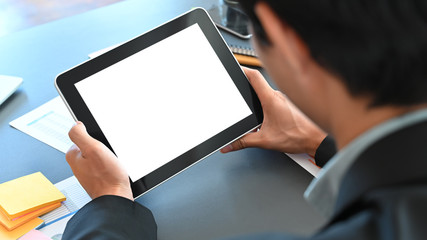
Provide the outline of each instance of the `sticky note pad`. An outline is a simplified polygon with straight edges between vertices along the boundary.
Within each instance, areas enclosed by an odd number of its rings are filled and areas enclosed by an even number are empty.
[[[33,229],[39,226],[43,223],[43,220],[39,218],[35,218],[21,226],[15,229],[16,230],[9,231],[5,228],[2,226],[0,226],[0,239],[3,240],[15,240],[20,237],[29,232]]]
[[[53,240],[50,238],[40,231],[36,230],[32,230],[26,234],[19,239],[20,240]]]
[[[1,212],[0,213],[0,224],[4,226],[6,229],[10,231],[28,222],[33,219],[51,211],[61,206],[61,203],[55,203],[55,204],[47,206],[24,215],[20,217],[13,220],[9,220],[7,216]]]
[[[0,184],[0,192],[2,193],[0,196],[0,210],[11,220],[52,204],[64,201],[67,198],[40,172],[39,172],[22,177]]]

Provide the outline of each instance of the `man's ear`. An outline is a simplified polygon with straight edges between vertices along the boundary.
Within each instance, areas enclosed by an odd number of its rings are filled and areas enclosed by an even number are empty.
[[[256,4],[255,8],[255,12],[265,32],[268,39],[273,46],[288,60],[292,67],[298,71],[303,71],[307,60],[311,59],[308,47],[305,43],[295,31],[295,30],[285,23],[267,3],[261,1]]]

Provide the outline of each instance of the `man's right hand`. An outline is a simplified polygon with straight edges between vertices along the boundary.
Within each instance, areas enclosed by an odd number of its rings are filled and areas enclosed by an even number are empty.
[[[264,115],[264,120],[259,130],[254,132],[249,133],[222,149],[221,152],[225,153],[251,147],[258,147],[266,149],[270,149],[288,153],[307,153],[314,156],[317,149],[320,144],[326,136],[326,133],[322,130],[302,113],[284,94],[279,91],[273,90],[264,78],[259,71],[247,68],[243,68],[244,71],[260,100]]]

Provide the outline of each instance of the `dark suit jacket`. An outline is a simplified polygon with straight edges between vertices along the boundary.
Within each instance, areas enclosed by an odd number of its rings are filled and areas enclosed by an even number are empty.
[[[341,184],[333,217],[327,225],[312,237],[299,237],[287,235],[283,233],[263,233],[258,235],[244,236],[235,239],[364,239],[427,239],[427,121],[411,126],[394,133],[378,141],[361,154],[345,175]],[[105,196],[94,200],[79,211],[69,222],[65,231],[63,239],[156,239],[156,224],[150,211],[141,205],[119,197]]]

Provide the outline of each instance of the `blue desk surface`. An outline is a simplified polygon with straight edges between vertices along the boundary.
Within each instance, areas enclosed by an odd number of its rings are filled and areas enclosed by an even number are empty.
[[[225,155],[216,153],[138,199],[153,211],[159,225],[159,239],[210,239],[233,235],[264,231],[289,231],[293,233],[309,234],[321,226],[325,221],[307,205],[302,196],[312,177],[282,153],[257,149],[249,149]],[[9,126],[9,122],[40,106],[58,95],[54,87],[54,79],[56,75],[86,60],[88,53],[128,40],[194,7],[200,6],[208,9],[215,1],[187,0],[183,1],[163,0],[156,1],[138,0],[129,0],[66,19],[53,22],[0,38],[0,74],[23,77],[24,82],[20,89],[0,107],[0,183],[9,180],[38,171],[42,172],[54,183],[70,177],[72,173],[65,160],[64,154],[37,140]]]

